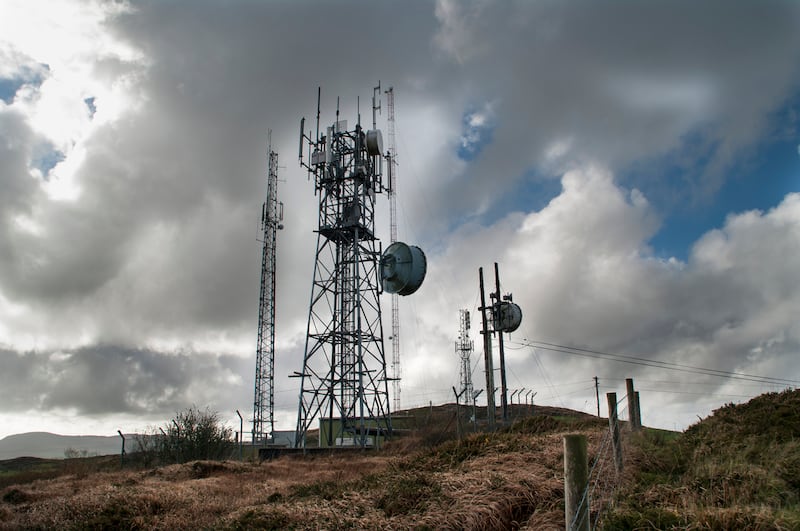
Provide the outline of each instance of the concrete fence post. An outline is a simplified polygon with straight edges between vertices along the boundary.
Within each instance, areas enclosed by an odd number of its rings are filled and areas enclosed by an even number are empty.
[[[572,434],[564,436],[564,465],[565,487],[565,514],[566,530],[589,531],[590,527],[589,515],[588,478],[588,465],[587,442],[585,435]]]
[[[618,474],[623,470],[623,460],[618,417],[616,393],[607,393],[607,401],[609,416],[609,427],[612,444],[612,449],[614,457],[615,467]]]

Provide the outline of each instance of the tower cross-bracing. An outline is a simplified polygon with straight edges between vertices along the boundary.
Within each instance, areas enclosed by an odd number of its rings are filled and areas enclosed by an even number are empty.
[[[459,335],[455,345],[455,350],[460,359],[459,393],[466,397],[467,402],[473,400],[474,394],[472,379],[472,371],[471,360],[474,349],[474,341],[469,337],[470,323],[470,314],[468,310],[464,309],[459,309]]]
[[[282,213],[277,197],[277,184],[278,154],[272,150],[270,140],[266,199],[262,206],[261,226],[263,237],[262,263],[259,302],[258,329],[252,436],[253,444],[264,444],[268,442],[274,430],[274,372],[275,350],[275,298],[276,276],[276,240],[277,230],[281,229]]]
[[[382,138],[379,130],[363,131],[360,121],[349,131],[345,120],[340,122],[338,108],[336,121],[327,127],[324,135],[320,137],[318,109],[316,136],[306,135],[301,121],[301,163],[313,178],[319,203],[317,241],[303,368],[299,375],[301,384],[297,423],[297,445],[305,448],[307,433],[315,419],[320,419],[320,446],[371,446],[391,431],[391,423],[380,302],[380,243],[375,234],[374,218],[376,195],[385,191],[382,181]],[[308,147],[307,162],[302,161],[305,143]]]

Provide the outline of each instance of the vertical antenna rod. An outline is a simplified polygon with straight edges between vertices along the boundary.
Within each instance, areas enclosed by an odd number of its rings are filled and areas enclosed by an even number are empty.
[[[252,438],[253,444],[266,445],[274,430],[274,365],[275,319],[276,253],[276,235],[278,230],[284,228],[281,224],[283,217],[282,206],[277,199],[277,184],[278,154],[271,148],[271,131],[269,131],[267,194],[262,210],[261,228],[263,232],[263,243],[261,277],[259,298],[258,333],[257,347]]]
[[[376,122],[376,111],[381,111],[380,92],[381,86],[379,81],[377,86],[373,88],[372,107],[372,127],[374,131],[377,127]]]
[[[395,243],[398,237],[397,230],[397,160],[395,129],[394,96],[393,86],[386,91],[387,101],[389,146],[388,161],[388,195],[390,207],[390,242]],[[400,382],[401,378],[400,349],[399,295],[394,292],[391,296],[391,320],[392,360],[391,364],[392,372],[393,410],[398,411],[401,406],[401,389]]]

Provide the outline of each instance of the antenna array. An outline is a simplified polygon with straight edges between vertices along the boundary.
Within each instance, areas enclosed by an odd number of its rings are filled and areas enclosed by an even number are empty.
[[[359,120],[354,129],[348,130],[346,121],[340,121],[337,103],[336,119],[321,137],[319,127],[319,91],[316,136],[306,135],[301,121],[300,162],[313,178],[319,202],[316,260],[315,264],[303,367],[298,411],[296,443],[305,449],[307,433],[314,419],[320,417],[320,446],[370,446],[379,438],[391,432],[380,303],[380,243],[375,235],[374,218],[376,195],[385,190],[382,180],[382,138],[379,130],[364,131]],[[308,147],[307,163],[302,158],[305,143]]]

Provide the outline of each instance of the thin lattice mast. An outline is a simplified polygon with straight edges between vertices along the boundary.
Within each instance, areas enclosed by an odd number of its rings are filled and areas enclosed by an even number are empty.
[[[374,222],[376,195],[385,192],[382,170],[384,156],[381,132],[376,129],[364,131],[359,118],[354,129],[348,129],[346,121],[339,119],[338,103],[335,120],[320,137],[318,92],[316,136],[305,135],[304,118],[301,123],[300,163],[313,178],[319,203],[317,244],[304,357],[299,401],[296,444],[305,448],[307,434],[315,419],[320,418],[320,446],[371,446],[392,432],[380,300],[381,289],[406,295],[413,293],[422,283],[425,273],[425,259],[421,249],[398,242],[390,245],[382,256]],[[308,164],[302,159],[306,142],[308,146]]]
[[[389,140],[389,149],[387,157],[388,187],[388,194],[390,209],[390,241],[394,244],[397,240],[397,216],[396,212],[397,198],[397,152],[395,136],[394,94],[392,86],[386,91],[388,115],[387,121]],[[401,389],[400,382],[402,374],[400,356],[400,329],[399,306],[399,295],[395,292],[391,297],[391,322],[392,360],[391,364],[392,372],[392,383],[393,409],[397,412],[401,407]]]
[[[460,369],[459,382],[460,386],[459,393],[467,397],[467,401],[473,400],[474,394],[472,379],[472,368],[471,361],[474,350],[474,341],[469,337],[470,327],[470,314],[468,310],[464,309],[459,309],[459,335],[455,345],[455,352],[459,356],[460,364]]]
[[[266,200],[262,205],[261,227],[263,235],[263,243],[261,277],[259,300],[258,333],[257,345],[252,438],[253,444],[267,444],[274,430],[274,372],[275,318],[276,254],[276,231],[282,229],[283,209],[277,198],[278,166],[278,153],[272,150],[270,130],[269,135],[267,188]]]

